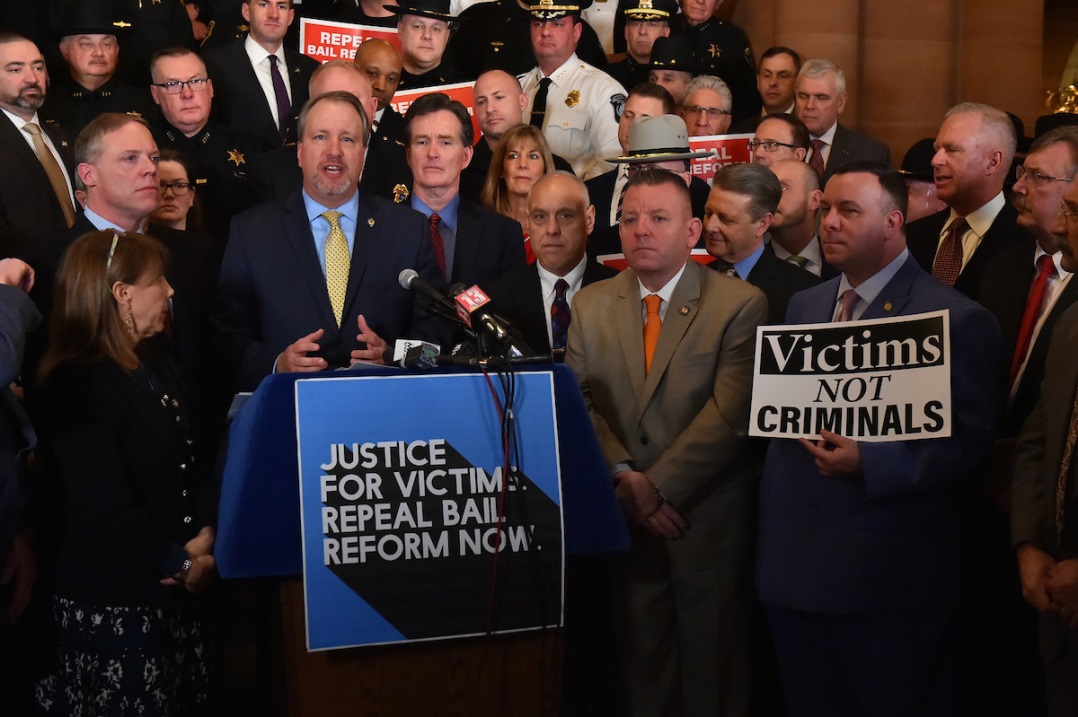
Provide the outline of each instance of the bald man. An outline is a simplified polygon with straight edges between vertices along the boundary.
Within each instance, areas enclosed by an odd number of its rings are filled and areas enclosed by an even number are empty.
[[[259,201],[265,202],[285,199],[302,186],[302,173],[298,165],[296,145],[265,153],[253,161],[249,174],[252,192]],[[391,142],[376,142],[373,138],[368,146],[365,164],[372,171],[365,171],[360,180],[360,189],[391,200],[397,192],[410,190],[412,179],[403,155],[403,147]],[[371,83],[359,65],[343,60],[334,60],[321,65],[312,75],[309,86],[311,98],[333,91],[345,91],[355,96],[371,116],[376,116],[377,100],[373,93]],[[400,157],[395,156],[399,149]]]
[[[516,125],[524,123],[523,112],[528,103],[528,98],[516,77],[502,70],[492,70],[479,75],[473,87],[473,94],[476,119],[483,134],[474,147],[472,160],[461,174],[461,195],[478,203],[493,155],[493,151],[506,131]],[[572,172],[571,165],[561,157],[554,155],[555,169]]]

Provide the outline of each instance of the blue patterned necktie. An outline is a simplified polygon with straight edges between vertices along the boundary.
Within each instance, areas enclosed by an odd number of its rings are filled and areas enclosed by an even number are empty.
[[[570,308],[566,297],[566,293],[569,285],[564,279],[558,279],[555,285],[555,297],[551,307],[552,349],[565,348],[567,341],[567,333],[571,320]]]

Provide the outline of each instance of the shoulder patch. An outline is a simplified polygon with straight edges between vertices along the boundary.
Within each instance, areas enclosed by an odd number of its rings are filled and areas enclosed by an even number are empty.
[[[627,99],[626,94],[618,93],[611,96],[610,101],[614,114],[614,118],[615,124],[619,122]]]

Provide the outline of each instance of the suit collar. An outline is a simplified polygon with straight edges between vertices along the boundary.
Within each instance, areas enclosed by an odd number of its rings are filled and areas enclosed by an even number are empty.
[[[912,286],[918,278],[925,273],[916,262],[912,255],[908,255],[905,260],[898,268],[895,274],[882,288],[859,318],[866,319],[887,318],[900,315],[906,306],[912,298]]]

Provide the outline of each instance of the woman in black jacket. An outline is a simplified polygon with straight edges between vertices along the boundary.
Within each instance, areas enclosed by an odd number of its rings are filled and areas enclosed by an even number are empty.
[[[213,497],[207,467],[198,462],[177,367],[155,339],[170,326],[171,289],[163,274],[168,259],[166,247],[146,236],[102,231],[81,236],[67,251],[58,272],[50,347],[41,366],[40,429],[47,470],[58,480],[62,527],[53,579],[54,606],[61,660],[58,672],[39,683],[38,702],[49,713],[71,715],[155,714],[174,715],[196,712],[206,699],[208,676],[198,603],[190,597],[213,580]]]

